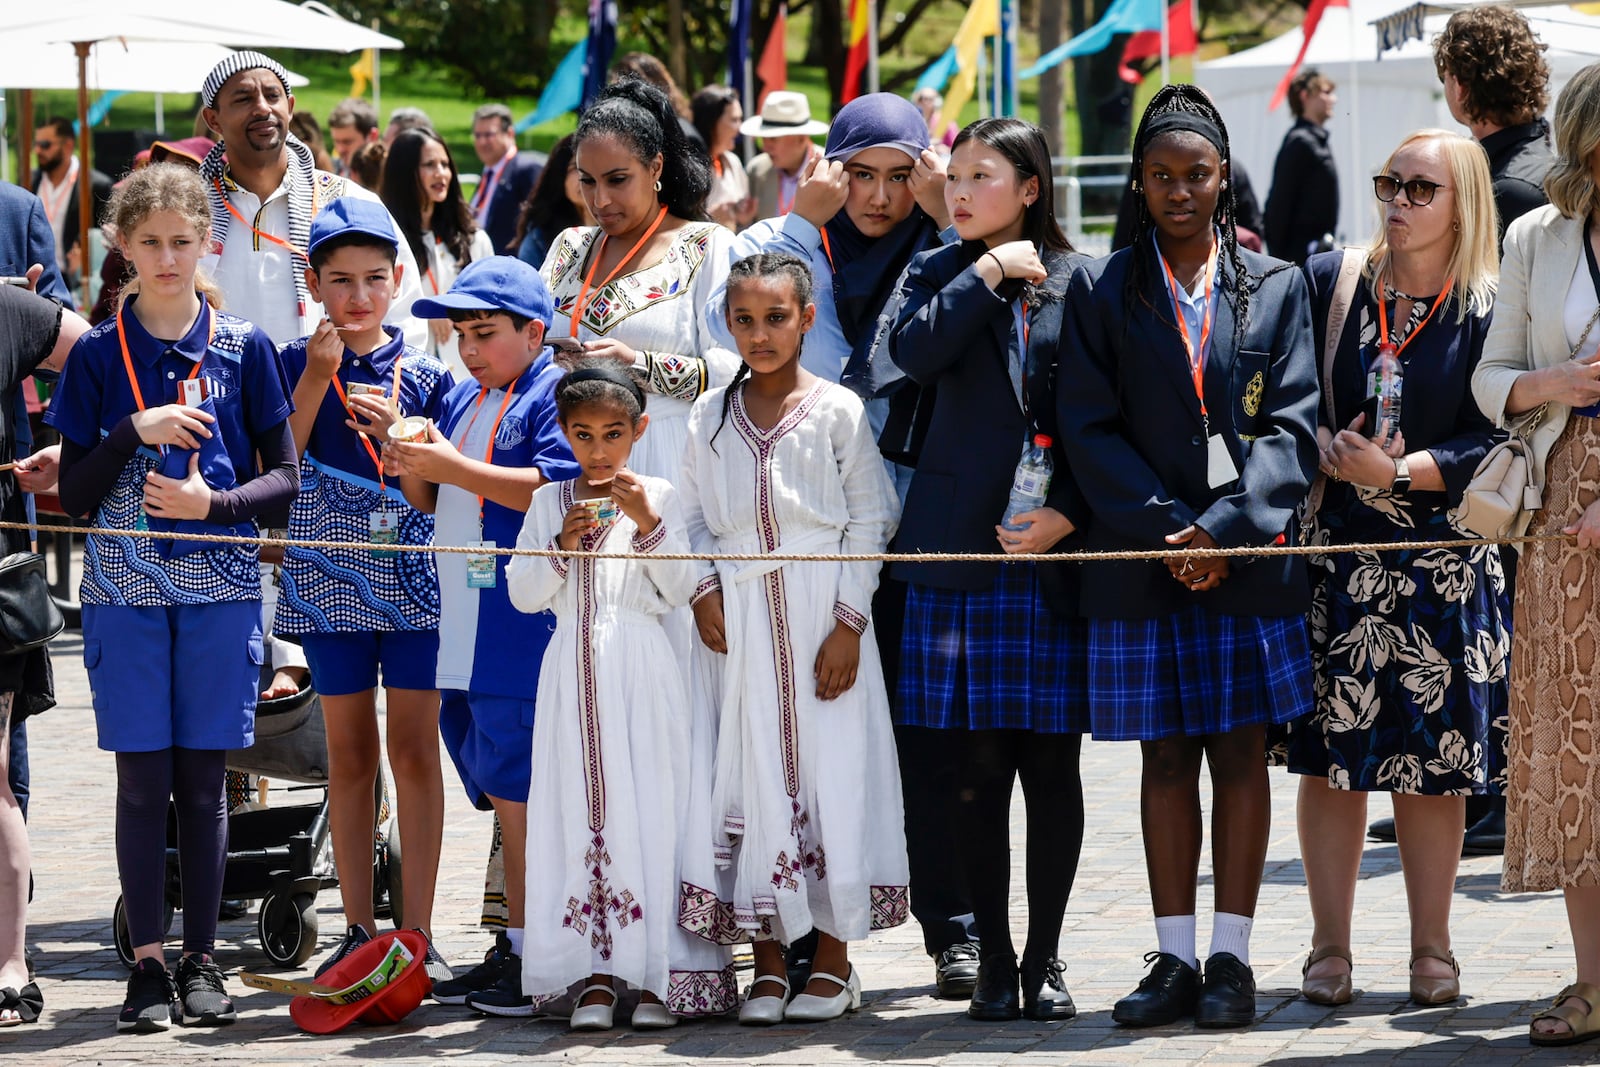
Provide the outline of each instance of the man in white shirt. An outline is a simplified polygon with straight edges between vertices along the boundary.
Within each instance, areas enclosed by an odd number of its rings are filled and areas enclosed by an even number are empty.
[[[315,169],[310,150],[288,132],[294,102],[283,66],[263,54],[245,51],[232,54],[214,68],[202,86],[203,119],[221,140],[200,166],[212,208],[212,245],[201,264],[222,288],[229,311],[253,322],[280,345],[312,333],[323,316],[321,305],[310,297],[304,281],[311,218],[328,202],[344,195],[377,201],[376,195],[343,178]],[[401,289],[386,321],[403,327],[407,343],[422,348],[426,343],[426,323],[411,317],[411,303],[421,295],[418,269],[409,246],[403,242],[400,249]]]

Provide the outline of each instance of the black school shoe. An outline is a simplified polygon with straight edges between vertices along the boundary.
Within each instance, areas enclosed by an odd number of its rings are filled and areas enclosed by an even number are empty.
[[[1209,957],[1205,964],[1203,981],[1195,1008],[1195,1022],[1198,1027],[1215,1029],[1247,1026],[1255,1020],[1256,1009],[1255,996],[1256,989],[1252,969],[1230,953],[1220,952]]]
[[[969,1018],[981,1021],[1011,1021],[1021,1018],[1022,1013],[1019,989],[1019,975],[1015,956],[1010,954],[983,957],[979,963],[975,987],[967,1011]]]
[[[1135,991],[1117,1002],[1112,1011],[1112,1019],[1122,1026],[1145,1027],[1169,1024],[1194,1014],[1200,986],[1200,976],[1198,968],[1169,953],[1152,952],[1143,957],[1147,963],[1154,963],[1150,971],[1139,984]]]
[[[1019,969],[1022,994],[1022,1013],[1025,1018],[1038,1021],[1065,1020],[1076,1016],[1076,1007],[1064,981],[1064,965],[1059,958],[1052,957],[1042,962],[1035,962],[1024,958]]]
[[[521,958],[512,952],[509,938],[503,933],[498,933],[494,944],[485,956],[483,961],[465,973],[445,981],[433,983],[431,998],[438,1003],[454,1005],[466,1004],[469,996],[487,991],[497,986],[508,969],[520,980]]]
[[[235,1007],[226,990],[221,970],[209,954],[194,954],[181,958],[175,970],[174,979],[178,988],[181,1011],[181,1021],[184,1026],[214,1027],[230,1024],[238,1018]]]
[[[954,1000],[971,998],[975,990],[978,975],[980,955],[979,945],[974,942],[962,942],[950,946],[935,957],[937,998]]]
[[[177,985],[162,962],[151,958],[138,960],[129,977],[126,996],[117,1024],[118,1031],[124,1033],[153,1033],[167,1030],[180,1016]]]

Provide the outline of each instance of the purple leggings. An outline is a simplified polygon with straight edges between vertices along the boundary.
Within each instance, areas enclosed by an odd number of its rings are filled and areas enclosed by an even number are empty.
[[[117,752],[116,853],[131,944],[136,947],[163,941],[168,802],[171,798],[177,817],[184,919],[184,951],[191,954],[213,952],[226,856],[227,816],[224,785],[225,751],[170,748],[156,752]]]

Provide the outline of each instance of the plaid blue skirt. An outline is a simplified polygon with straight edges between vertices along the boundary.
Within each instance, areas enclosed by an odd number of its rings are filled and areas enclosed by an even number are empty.
[[[1168,616],[1146,619],[1093,619],[1088,621],[1088,689],[1094,738],[1104,740],[1151,740],[1176,735],[1196,736],[1226,733],[1245,726],[1284,723],[1313,709],[1313,689],[1308,631],[1304,616],[1254,617],[1216,614],[1196,605]]]
[[[1087,665],[1085,622],[1053,614],[1040,596],[1035,564],[1019,563],[1001,565],[999,576],[990,590],[972,592],[909,584],[895,721],[899,725],[944,729],[1011,729],[1050,733],[1085,733],[1089,726],[1085,684]]]

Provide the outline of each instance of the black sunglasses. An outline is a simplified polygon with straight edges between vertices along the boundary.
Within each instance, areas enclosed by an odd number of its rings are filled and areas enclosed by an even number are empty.
[[[1440,183],[1418,178],[1402,182],[1398,179],[1388,175],[1378,175],[1373,178],[1374,192],[1378,200],[1385,203],[1392,202],[1403,187],[1408,202],[1416,206],[1426,206],[1431,203],[1437,190],[1446,187]]]

